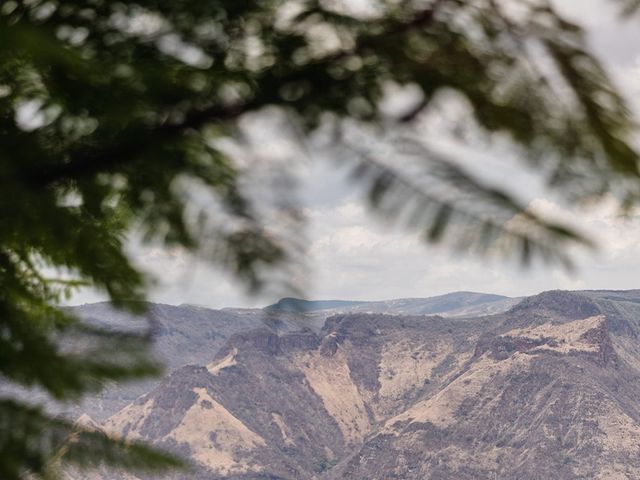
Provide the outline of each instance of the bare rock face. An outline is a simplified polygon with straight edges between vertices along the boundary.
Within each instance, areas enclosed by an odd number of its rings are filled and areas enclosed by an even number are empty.
[[[248,333],[253,330],[262,330],[263,334],[250,334],[243,341],[256,342],[256,347],[271,349],[275,355],[279,340],[285,333],[313,330],[317,332],[321,330],[327,317],[351,311],[383,312],[391,314],[440,312],[453,316],[468,316],[478,312],[491,312],[504,311],[518,300],[502,296],[469,292],[458,292],[429,298],[401,299],[379,302],[325,301],[307,301],[295,299],[283,299],[276,304],[262,309],[228,309],[216,310],[188,304],[177,306],[149,303],[146,315],[134,316],[116,309],[109,303],[98,303],[72,307],[70,311],[87,322],[106,328],[151,331],[156,341],[157,358],[171,371],[189,364],[206,365],[234,334]],[[116,384],[89,398],[66,413],[69,418],[76,418],[83,413],[87,413],[97,420],[105,419],[158,385],[157,379],[144,382]],[[287,338],[286,342],[298,340]]]
[[[102,427],[108,434],[146,440],[184,455],[194,463],[193,471],[172,478],[304,480],[381,479],[533,479],[640,478],[640,348],[636,339],[640,328],[640,292],[549,292],[526,299],[505,313],[475,318],[339,313],[328,319],[321,330],[304,329],[282,334],[266,328],[233,334],[208,364],[178,368],[155,388],[103,422]]]
[[[613,333],[597,299],[563,292],[552,292],[529,299],[496,320],[495,327],[481,336],[470,360],[455,376],[453,380],[433,394],[425,396],[401,413],[386,420],[378,430],[364,441],[362,446],[328,474],[328,478],[441,479],[515,478],[528,479],[640,478],[640,389],[637,359],[623,352],[628,339]],[[626,319],[634,324],[640,321],[639,317]],[[577,304],[572,306],[571,299],[577,297]],[[626,354],[628,363],[617,352]]]

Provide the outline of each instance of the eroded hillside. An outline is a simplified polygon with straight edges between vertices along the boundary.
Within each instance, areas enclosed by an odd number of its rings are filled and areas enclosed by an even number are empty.
[[[640,294],[636,292],[548,292],[525,300],[501,315],[458,319],[435,316],[407,316],[353,313],[330,316],[321,331],[303,330],[282,335],[265,328],[234,334],[207,365],[178,368],[156,388],[109,418],[101,427],[109,434],[144,440],[183,454],[194,462],[194,471],[173,477],[200,479],[476,479],[480,478],[527,479],[640,478],[640,352],[636,336],[640,329]]]

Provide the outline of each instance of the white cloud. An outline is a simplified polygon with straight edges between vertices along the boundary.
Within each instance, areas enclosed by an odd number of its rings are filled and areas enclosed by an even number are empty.
[[[640,269],[640,216],[637,212],[626,219],[620,218],[618,206],[612,199],[597,207],[567,214],[547,196],[540,178],[522,169],[522,165],[510,164],[506,150],[480,152],[469,158],[467,151],[457,150],[454,144],[440,138],[435,145],[460,158],[475,173],[489,172],[488,180],[498,182],[519,193],[526,192],[526,200],[543,195],[532,203],[536,209],[569,221],[595,239],[601,248],[597,253],[577,252],[578,270],[572,274],[560,268],[535,266],[527,271],[513,264],[456,255],[441,247],[426,247],[418,236],[383,224],[369,215],[362,201],[362,190],[348,180],[348,167],[331,158],[307,164],[300,191],[304,212],[309,221],[306,236],[309,240],[308,261],[311,273],[308,297],[315,298],[379,299],[416,296],[421,297],[459,290],[473,290],[518,296],[555,288],[570,289],[599,288],[624,289],[637,287],[637,273]],[[225,306],[267,304],[274,298],[247,298],[238,284],[217,269],[180,251],[135,248],[133,254],[141,267],[155,274],[159,282],[151,294],[151,299],[168,303],[196,303],[220,307]],[[607,0],[557,0],[556,4],[564,11],[589,26],[592,44],[627,95],[635,102],[640,92],[640,19],[621,24]],[[256,130],[259,157],[282,158],[291,153],[282,142],[272,141],[279,136],[273,129],[260,129]],[[87,291],[76,297],[75,302],[90,301],[100,298],[96,293]]]

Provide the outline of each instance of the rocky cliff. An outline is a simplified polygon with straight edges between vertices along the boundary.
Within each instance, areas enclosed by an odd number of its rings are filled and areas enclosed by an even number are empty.
[[[400,299],[378,302],[324,301],[307,301],[295,299],[283,299],[276,304],[262,309],[239,309],[227,308],[218,310],[192,305],[176,306],[150,303],[144,316],[135,316],[115,309],[108,303],[89,304],[71,308],[72,312],[87,322],[105,328],[121,330],[138,330],[149,331],[155,340],[155,354],[169,372],[188,364],[206,365],[233,334],[258,329],[266,329],[273,333],[281,334],[306,329],[321,330],[328,316],[366,308],[368,312],[403,314],[407,311],[436,312],[453,316],[467,315],[481,312],[506,310],[516,299],[494,295],[468,292],[458,292],[444,295],[426,298]],[[103,420],[158,385],[158,379],[143,382],[111,385],[97,395],[86,398],[80,405],[58,407],[67,410],[66,414],[74,419],[85,412],[97,420]],[[39,392],[29,392],[27,396],[32,397]]]
[[[264,328],[236,333],[206,364],[183,367],[100,425],[108,434],[146,440],[192,459],[194,469],[172,478],[213,479],[521,479],[640,479],[640,353],[637,337],[640,327],[640,291],[628,292],[548,292],[526,299],[506,312],[490,316],[459,318],[352,313],[338,314],[327,319],[322,330],[304,329],[283,334]]]

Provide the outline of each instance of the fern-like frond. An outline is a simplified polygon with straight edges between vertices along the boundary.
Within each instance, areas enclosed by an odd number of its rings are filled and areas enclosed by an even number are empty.
[[[528,265],[534,257],[550,263],[559,263],[568,268],[573,267],[569,251],[575,246],[594,248],[594,244],[582,234],[565,225],[545,218],[504,190],[480,180],[442,154],[405,138],[405,145],[411,141],[411,156],[404,162],[385,161],[376,157],[376,153],[353,149],[358,163],[352,174],[355,178],[366,185],[368,201],[373,210],[387,218],[395,219],[411,229],[421,231],[424,238],[430,242],[443,241],[457,250],[484,255],[491,254],[505,257],[518,256],[523,265]],[[396,160],[403,154],[397,152]]]

